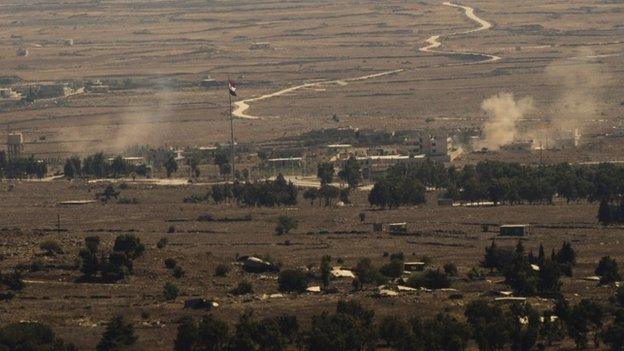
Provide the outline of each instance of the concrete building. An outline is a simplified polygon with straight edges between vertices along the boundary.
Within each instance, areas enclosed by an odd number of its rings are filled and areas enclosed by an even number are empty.
[[[421,131],[416,133],[416,134],[406,138],[404,148],[410,154],[423,154],[435,161],[444,162],[450,162],[460,154],[461,150],[455,148],[453,144],[453,140],[445,131]]]

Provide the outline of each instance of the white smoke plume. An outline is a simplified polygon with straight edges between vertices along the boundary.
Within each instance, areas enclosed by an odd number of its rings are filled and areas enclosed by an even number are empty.
[[[519,121],[525,114],[533,109],[533,99],[529,96],[516,101],[512,93],[500,93],[483,101],[481,105],[482,110],[488,115],[488,120],[483,127],[483,138],[479,146],[481,148],[486,148],[490,150],[495,150],[506,144],[513,142],[518,136],[518,132],[517,125]]]

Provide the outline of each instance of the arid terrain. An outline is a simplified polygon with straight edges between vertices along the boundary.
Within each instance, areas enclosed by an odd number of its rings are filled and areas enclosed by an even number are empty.
[[[2,193],[3,228],[0,266],[4,268],[39,260],[46,265],[73,265],[86,235],[100,235],[104,247],[110,247],[115,236],[121,233],[134,233],[147,245],[146,254],[135,262],[135,273],[126,281],[116,284],[75,283],[81,274],[74,269],[52,269],[26,274],[26,288],[12,301],[0,304],[2,321],[36,320],[48,322],[60,336],[87,350],[98,341],[105,323],[116,313],[127,314],[136,324],[139,349],[169,349],[175,336],[177,320],[183,315],[199,315],[203,313],[182,308],[185,297],[204,297],[216,299],[220,305],[213,313],[232,322],[247,308],[253,308],[258,316],[274,315],[283,312],[296,313],[305,324],[309,316],[324,310],[332,310],[339,299],[355,298],[376,310],[377,315],[426,316],[444,310],[460,314],[465,303],[488,291],[508,290],[504,284],[494,283],[501,278],[494,276],[488,281],[468,282],[465,275],[483,259],[484,249],[497,234],[497,223],[528,223],[532,225],[530,235],[523,239],[526,249],[536,251],[541,242],[548,251],[559,248],[564,240],[571,241],[579,256],[573,278],[563,278],[563,292],[572,302],[582,298],[597,298],[604,301],[613,294],[613,288],[596,288],[596,282],[581,279],[592,275],[599,256],[610,255],[618,260],[624,259],[622,228],[602,228],[595,220],[596,205],[583,203],[571,204],[482,207],[438,207],[432,197],[427,205],[388,211],[372,211],[367,204],[364,191],[353,195],[353,207],[333,208],[311,206],[303,200],[297,207],[248,209],[231,205],[183,204],[183,198],[194,192],[203,191],[202,187],[157,187],[134,186],[122,191],[122,196],[137,197],[139,204],[94,204],[72,207],[57,205],[61,201],[91,199],[98,187],[61,181],[50,184],[18,183],[13,191]],[[435,268],[452,261],[459,267],[460,279],[452,285],[464,295],[464,300],[448,300],[449,292],[419,292],[402,294],[398,297],[377,297],[373,288],[352,294],[349,280],[333,282],[341,292],[327,295],[311,294],[271,298],[261,296],[278,293],[275,275],[246,273],[234,265],[237,256],[248,255],[270,256],[285,268],[317,266],[323,254],[344,260],[342,267],[351,268],[361,258],[370,257],[376,265],[385,262],[384,253],[404,252],[407,260],[419,261],[423,256],[430,257]],[[411,236],[390,236],[387,232],[373,233],[372,223],[404,222],[408,223]],[[275,217],[286,213],[300,220],[299,228],[287,235],[277,236],[274,231]],[[37,256],[38,244],[48,239],[55,239],[62,243],[66,253],[54,259]],[[237,297],[227,294],[242,279],[249,279],[255,288],[253,296]],[[181,288],[181,296],[173,303],[162,299],[162,286],[169,280]],[[251,215],[251,222],[197,222],[197,218],[203,214],[233,218]],[[175,280],[162,262],[171,256],[186,272],[185,277]],[[214,277],[215,266],[223,263],[232,267],[227,278]],[[550,307],[553,300],[531,298],[531,303],[540,308]],[[163,249],[156,248],[156,242],[163,237],[168,238],[169,244]],[[518,239],[499,239],[499,245],[514,246]],[[61,218],[61,234],[56,233],[57,215]],[[482,224],[493,224],[489,232],[482,232]],[[360,212],[366,213],[366,221],[361,223],[358,218]],[[176,233],[166,233],[172,224]]]
[[[484,99],[500,92],[533,97],[536,108],[524,118],[537,121],[557,115],[554,104],[563,87],[544,72],[554,61],[573,68],[577,59],[590,56],[604,77],[600,82],[592,115],[581,126],[589,133],[606,133],[620,127],[624,99],[621,94],[623,48],[622,5],[614,1],[523,2],[512,6],[500,1],[478,1],[468,4],[478,18],[492,26],[484,29],[481,23],[467,17],[462,8],[446,6],[441,2],[288,2],[154,1],[44,2],[32,1],[3,5],[0,68],[1,76],[16,76],[26,82],[106,80],[131,81],[128,87],[101,93],[81,94],[62,99],[41,101],[26,107],[7,107],[0,113],[0,122],[11,129],[25,132],[30,152],[71,154],[97,151],[103,149],[120,151],[133,144],[168,145],[205,145],[229,140],[226,78],[237,81],[240,101],[319,81],[336,81],[330,84],[313,85],[250,104],[247,114],[260,119],[236,121],[236,135],[243,142],[262,141],[315,129],[346,126],[392,130],[422,128],[459,128],[480,127],[486,118],[479,107]],[[620,136],[580,153],[589,160],[601,156],[615,158],[622,142]],[[220,85],[209,89],[200,87],[201,80],[211,77]],[[16,57],[17,48],[29,49],[29,57]],[[441,46],[426,50],[433,35]],[[501,58],[493,61],[475,52]],[[73,39],[73,46],[64,45],[66,39]],[[268,43],[257,49],[254,43]],[[352,80],[373,75],[370,79]]]
[[[529,153],[465,152],[457,161],[458,166],[488,159],[528,163],[624,161],[624,67],[624,2],[613,0],[531,1],[471,0],[451,4],[440,1],[257,1],[75,0],[59,1],[26,0],[0,4],[0,78],[2,87],[20,87],[49,82],[82,83],[99,80],[111,89],[25,103],[0,99],[0,140],[9,130],[25,133],[24,155],[64,160],[50,168],[49,176],[60,173],[66,156],[122,153],[131,146],[174,147],[227,144],[230,137],[227,79],[237,82],[238,94],[233,101],[236,141],[251,145],[323,129],[349,127],[387,131],[421,129],[480,130],[490,117],[482,102],[498,93],[511,93],[517,100],[530,96],[531,108],[517,115],[518,135],[529,135],[534,125],[571,120],[584,132],[582,147]],[[598,202],[555,200],[553,205],[437,206],[436,199],[444,190],[428,191],[426,204],[389,210],[372,209],[367,200],[368,191],[357,189],[351,195],[353,204],[342,207],[311,205],[300,196],[298,205],[271,208],[182,201],[193,193],[205,193],[216,176],[216,166],[202,166],[203,184],[185,184],[187,168],[181,167],[172,186],[127,181],[120,196],[138,200],[133,204],[95,202],[81,205],[60,205],[62,201],[95,199],[108,183],[61,179],[0,180],[0,271],[38,263],[24,274],[25,287],[12,300],[0,301],[0,322],[39,321],[51,326],[58,336],[84,350],[94,349],[111,317],[122,313],[135,324],[138,350],[171,350],[180,316],[200,317],[206,312],[184,308],[184,300],[200,296],[218,302],[213,314],[232,323],[249,307],[260,317],[295,312],[304,326],[319,311],[333,311],[338,300],[355,298],[380,316],[433,316],[441,310],[461,317],[465,304],[490,291],[509,290],[500,276],[488,275],[486,280],[470,281],[466,274],[483,260],[484,250],[498,234],[498,226],[507,223],[530,224],[530,234],[521,239],[527,250],[536,251],[542,243],[548,255],[569,240],[578,255],[573,277],[562,277],[564,296],[574,303],[588,297],[606,303],[616,290],[584,279],[593,274],[600,257],[608,255],[624,263],[624,227],[602,227],[596,219]],[[336,294],[309,293],[270,297],[278,292],[276,273],[245,273],[235,261],[242,255],[268,256],[286,268],[318,266],[323,255],[329,255],[344,268],[353,268],[361,258],[370,258],[376,266],[387,262],[387,253],[404,252],[407,262],[429,258],[434,268],[455,262],[460,272],[452,286],[463,298],[450,300],[451,291],[418,291],[380,298],[372,286],[353,292],[350,280],[335,280]],[[145,254],[134,261],[134,273],[118,283],[79,283],[78,254],[87,236],[100,235],[103,248],[110,248],[118,234],[134,233],[146,246]],[[373,223],[407,222],[410,235],[398,236],[373,231]],[[289,234],[275,235],[275,221],[281,214],[297,218],[299,226]],[[51,257],[43,255],[38,245],[52,239],[62,244],[64,253]],[[568,100],[591,101],[582,117],[568,116]],[[243,278],[253,283],[253,294],[238,297],[229,293]],[[170,302],[163,298],[163,284],[173,281],[180,289],[180,297]],[[186,274],[175,279],[163,262],[173,257]],[[530,296],[529,301],[539,309],[551,308],[554,300]],[[226,278],[213,274],[220,263],[231,268]],[[500,246],[516,246],[518,238],[499,238]],[[555,348],[574,350],[574,343],[567,339]],[[205,213],[222,220],[197,221]],[[160,239],[168,238],[167,246],[156,248]],[[28,56],[17,56],[19,48],[28,49]]]

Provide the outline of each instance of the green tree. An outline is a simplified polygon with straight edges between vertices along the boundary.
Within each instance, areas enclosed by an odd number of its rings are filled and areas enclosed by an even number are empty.
[[[595,270],[596,275],[600,276],[600,284],[609,284],[621,280],[621,275],[619,274],[619,270],[617,262],[609,256],[604,256],[600,260],[596,269]]]
[[[18,323],[10,323],[0,327],[0,350],[15,351],[77,351],[76,347],[72,344],[65,344],[63,340],[57,338],[51,328],[39,322],[20,322]]]
[[[309,279],[305,272],[295,269],[288,269],[280,272],[278,279],[279,290],[285,292],[296,292],[301,293],[306,291],[308,284]]]
[[[317,169],[317,176],[320,180],[321,182],[321,186],[330,184],[332,182],[335,172],[334,165],[331,163],[319,163]]]
[[[172,154],[167,160],[164,165],[165,166],[167,178],[170,178],[172,174],[178,171],[178,165],[176,160],[174,156]]]
[[[318,190],[315,188],[309,188],[305,190],[303,194],[304,199],[310,201],[310,205],[313,205],[315,200],[318,198]]]
[[[124,234],[116,237],[114,244],[113,250],[116,251],[125,253],[130,259],[136,259],[142,255],[145,250],[145,246],[141,242],[139,238],[132,234]]]
[[[277,224],[275,230],[278,235],[287,234],[292,230],[297,228],[298,226],[298,221],[294,218],[289,216],[281,215],[283,216],[279,216],[277,220]]]
[[[178,287],[172,283],[168,282],[164,285],[163,291],[163,295],[166,300],[170,301],[174,300],[178,297],[179,293],[180,292]]]
[[[85,238],[85,247],[79,251],[79,257],[81,260],[81,265],[80,270],[88,280],[89,279],[96,275],[99,270],[99,261],[97,255],[97,251],[99,247],[100,242],[100,238],[97,236],[90,236]]]
[[[357,160],[353,155],[344,163],[342,170],[338,174],[341,180],[347,183],[350,188],[356,188],[361,181],[361,174],[359,162]]]
[[[128,322],[123,316],[116,316],[108,323],[105,331],[96,347],[97,351],[105,351],[122,350],[131,346],[136,342],[137,338],[134,334],[134,328],[131,322]]]
[[[323,289],[327,289],[329,287],[331,276],[331,257],[328,255],[324,255],[321,260],[320,267],[321,281]]]
[[[107,203],[112,198],[113,198],[117,199],[120,193],[119,191],[116,191],[112,184],[108,184],[110,185],[107,185],[103,192],[99,193],[96,194],[96,198],[105,203]]]

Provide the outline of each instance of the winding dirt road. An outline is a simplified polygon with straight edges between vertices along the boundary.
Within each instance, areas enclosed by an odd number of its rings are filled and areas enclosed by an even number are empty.
[[[488,63],[497,61],[501,59],[499,56],[482,53],[472,52],[461,52],[437,50],[434,50],[443,44],[439,41],[442,35],[433,35],[425,41],[429,45],[419,48],[419,51],[444,54],[449,55],[466,55],[483,57],[484,59],[473,63]],[[491,23],[481,18],[476,15],[473,8],[448,2],[444,2],[443,5],[463,9],[466,16],[470,19],[478,23],[479,27],[467,31],[459,32],[454,32],[447,35],[445,37],[449,37],[467,34],[490,29],[493,25]]]
[[[333,80],[323,80],[290,87],[271,93],[257,97],[236,101],[232,113],[234,117],[245,119],[258,119],[262,117],[247,114],[251,103],[276,97],[307,88],[317,88],[334,84],[341,86],[345,86],[350,82],[354,82],[377,78],[402,72],[405,69],[398,69],[396,70],[388,71],[356,77]],[[502,58],[501,57],[484,53],[443,51],[434,50],[442,45],[439,40],[443,35],[433,35],[425,41],[428,45],[418,49],[422,52],[438,53],[450,55],[466,55],[483,57],[484,59],[477,62],[472,62],[467,64],[495,62]],[[487,21],[476,16],[473,8],[444,1],[443,5],[460,8],[464,10],[466,16],[480,25],[477,28],[462,32],[455,32],[444,36],[446,37],[456,36],[486,30],[491,28],[492,24]]]

